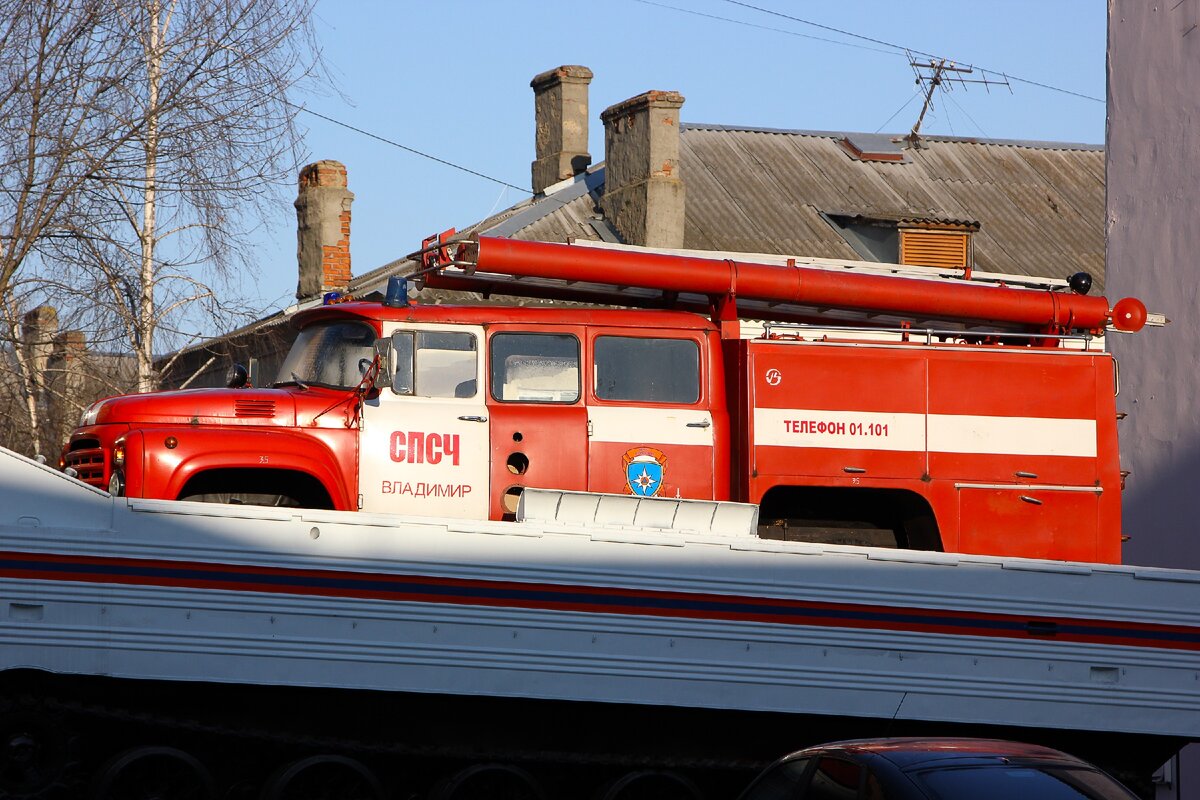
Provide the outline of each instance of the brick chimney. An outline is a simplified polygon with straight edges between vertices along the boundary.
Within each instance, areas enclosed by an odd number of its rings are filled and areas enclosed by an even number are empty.
[[[73,400],[78,400],[77,394],[84,386],[84,373],[79,369],[80,363],[87,356],[87,336],[82,330],[68,330],[60,333],[55,337],[52,355],[48,362],[48,371],[53,390],[51,401],[60,412]]]
[[[533,193],[540,194],[547,187],[585,171],[591,162],[588,146],[588,90],[593,74],[586,66],[564,65],[537,75],[531,82],[535,97],[535,122],[536,160],[531,164]]]
[[[74,363],[82,359],[87,351],[87,340],[86,333],[81,330],[68,330],[59,334],[54,341],[54,358],[68,364]]]
[[[299,174],[299,191],[296,199],[299,279],[296,295],[298,299],[310,298],[329,291],[346,291],[351,277],[350,236],[351,205],[355,196],[348,190],[346,167],[338,161],[322,160],[303,167]]]
[[[685,192],[679,168],[679,110],[684,102],[683,95],[672,91],[650,91],[609,107],[600,115],[605,127],[605,186],[601,204],[605,215],[627,243],[644,246],[678,248],[683,246]]]

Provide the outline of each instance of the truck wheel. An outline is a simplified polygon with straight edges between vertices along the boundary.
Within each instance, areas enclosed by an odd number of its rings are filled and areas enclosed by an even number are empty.
[[[601,800],[702,800],[703,795],[699,788],[689,779],[676,773],[650,770],[640,770],[625,775],[610,785],[603,794]]]
[[[38,800],[68,796],[68,786],[74,765],[71,754],[74,741],[65,721],[60,715],[48,711],[30,698],[0,699],[0,800]]]
[[[759,538],[830,544],[939,551],[943,549],[936,519],[927,500],[910,490],[810,486],[777,486],[768,491],[760,501]]]
[[[335,755],[319,755],[296,761],[279,770],[268,783],[262,795],[263,800],[383,800],[385,793],[380,783],[367,767],[353,759]]]
[[[463,770],[441,785],[431,793],[431,800],[544,800],[544,792],[536,780],[527,772],[519,767],[503,764],[477,764]]]
[[[213,470],[196,475],[189,479],[175,499],[183,501],[294,508],[333,509],[334,505],[324,486],[313,476],[293,470],[237,468]]]
[[[97,800],[158,800],[163,797],[175,800],[215,800],[216,794],[212,777],[197,759],[185,752],[171,747],[157,746],[142,746],[128,750],[110,760],[97,774],[92,796]]]
[[[179,500],[198,502],[238,505],[268,506],[298,508],[302,506],[296,498],[283,494],[245,493],[219,493],[206,493],[181,496]]]

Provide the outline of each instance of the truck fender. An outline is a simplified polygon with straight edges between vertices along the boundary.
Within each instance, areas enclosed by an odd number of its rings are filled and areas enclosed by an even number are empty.
[[[287,430],[231,431],[227,429],[197,429],[184,431],[144,431],[146,450],[144,457],[145,488],[142,495],[175,499],[191,479],[205,472],[227,469],[256,469],[300,472],[316,480],[324,487],[336,510],[354,510],[357,504],[351,502],[354,452],[347,454],[350,481],[337,465],[343,462],[325,442],[313,436]],[[179,442],[175,448],[168,448],[163,442],[171,435]]]

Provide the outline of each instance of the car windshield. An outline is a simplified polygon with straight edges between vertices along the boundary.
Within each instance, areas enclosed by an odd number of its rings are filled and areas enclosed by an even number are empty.
[[[364,363],[369,364],[374,357],[375,330],[366,323],[341,321],[311,325],[301,331],[281,367],[275,385],[313,385],[335,388],[353,388],[362,381]]]
[[[919,771],[911,776],[936,800],[956,800],[967,797],[977,800],[1010,800],[1015,797],[1034,798],[1041,800],[1133,800],[1134,796],[1106,775],[1095,770],[1071,767],[1008,764],[1001,766],[977,766]]]

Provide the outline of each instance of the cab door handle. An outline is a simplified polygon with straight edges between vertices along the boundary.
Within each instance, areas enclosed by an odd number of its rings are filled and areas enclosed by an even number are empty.
[[[700,428],[707,428],[711,426],[711,422],[706,419],[699,422],[690,422],[686,424],[687,427]]]
[[[482,423],[487,422],[487,416],[469,415],[464,415],[457,418],[462,421]]]

